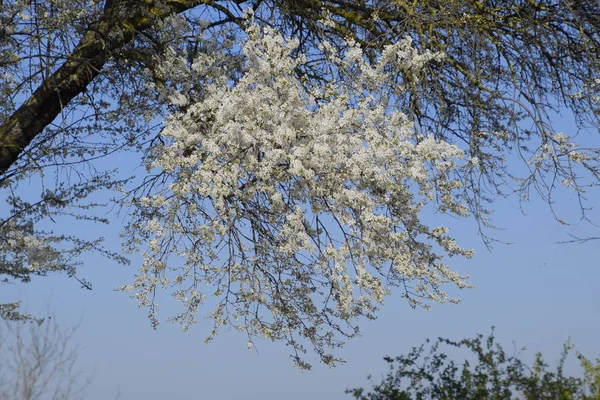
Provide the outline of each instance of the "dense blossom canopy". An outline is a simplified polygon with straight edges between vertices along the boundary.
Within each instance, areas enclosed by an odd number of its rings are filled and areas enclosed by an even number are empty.
[[[385,48],[377,62],[369,66],[360,48],[354,44],[341,55],[324,44],[322,49],[333,72],[327,85],[305,84],[295,71],[309,58],[296,52],[297,42],[251,23],[240,51],[239,79],[232,79],[227,72],[232,67],[228,54],[205,54],[192,61],[190,68],[200,76],[207,76],[215,67],[222,70],[204,89],[201,101],[193,101],[179,93],[164,95],[186,112],[176,112],[165,121],[161,143],[153,147],[147,170],[161,170],[162,180],[143,197],[135,197],[136,216],[126,232],[135,250],[148,244],[143,264],[135,283],[122,289],[134,291],[141,305],[153,307],[156,286],[175,287],[174,297],[184,303],[185,312],[173,318],[189,328],[210,286],[220,300],[211,313],[215,325],[210,340],[223,324],[246,331],[251,342],[254,335],[287,341],[298,353],[305,350],[296,336],[308,338],[325,362],[334,363],[334,357],[324,353],[324,347],[337,344],[337,335],[353,337],[359,330],[351,324],[357,316],[371,317],[392,286],[401,286],[411,306],[449,300],[441,285],[449,282],[467,288],[464,278],[442,263],[442,254],[471,256],[471,252],[459,248],[445,227],[427,227],[418,214],[427,203],[434,203],[439,211],[463,215],[469,214],[456,193],[462,184],[451,177],[464,153],[457,147],[425,135],[415,135],[413,123],[393,106],[393,95],[404,90],[393,82],[399,69],[416,69],[439,58],[437,54],[417,55],[409,39]],[[175,76],[186,62],[169,56],[163,72]],[[154,308],[149,315],[156,324]]]

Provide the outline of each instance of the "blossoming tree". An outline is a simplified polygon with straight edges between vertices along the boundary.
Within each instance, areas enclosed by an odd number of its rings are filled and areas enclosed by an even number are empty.
[[[581,124],[596,126],[599,80],[598,4],[555,4],[549,1],[482,2],[465,0],[410,2],[395,0],[356,2],[322,1],[178,1],[14,0],[0,2],[0,184],[9,207],[0,219],[0,271],[9,282],[63,270],[89,287],[75,272],[81,252],[98,251],[121,262],[127,261],[120,253],[103,248],[100,241],[40,229],[45,221],[70,217],[108,223],[94,213],[94,192],[110,190],[121,194],[111,202],[128,210],[128,223],[123,232],[126,251],[142,253],[144,260],[134,281],[121,287],[148,309],[153,326],[158,324],[156,293],[163,288],[182,304],[182,312],[170,318],[188,330],[200,312],[214,320],[208,341],[223,327],[233,327],[247,334],[249,347],[258,336],[290,344],[298,367],[310,367],[302,357],[308,344],[328,365],[339,361],[330,351],[358,333],[360,317],[373,318],[385,297],[396,292],[412,306],[428,307],[432,302],[459,301],[447,294],[446,286],[469,287],[467,277],[448,268],[447,257],[473,254],[457,244],[444,226],[428,226],[420,216],[423,209],[475,219],[483,226],[489,224],[485,203],[509,186],[525,191],[533,187],[550,200],[556,181],[575,189],[585,210],[583,187],[598,182],[598,149],[577,146],[569,135],[554,131],[548,116],[557,98],[573,111]],[[127,179],[127,171],[104,168],[101,159],[126,152],[137,154],[147,173]],[[521,157],[529,173],[515,177],[505,162],[512,152]],[[24,181],[39,180],[39,198],[23,192]],[[0,307],[4,318],[20,318],[13,303]]]

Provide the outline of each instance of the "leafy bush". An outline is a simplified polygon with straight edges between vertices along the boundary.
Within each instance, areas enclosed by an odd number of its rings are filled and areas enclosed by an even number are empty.
[[[471,339],[464,339],[458,342],[442,338],[430,345],[429,339],[419,347],[413,347],[409,353],[395,358],[385,357],[385,361],[389,363],[390,371],[380,384],[374,385],[370,392],[366,392],[364,388],[345,390],[359,400],[401,400],[450,399],[541,399],[564,400],[571,399],[600,400],[600,357],[594,362],[577,353],[583,372],[583,377],[565,376],[564,371],[565,361],[574,347],[568,340],[565,344],[557,365],[554,371],[550,370],[541,353],[536,353],[533,365],[529,366],[519,358],[522,353],[515,351],[515,355],[508,355],[501,345],[495,342],[494,328],[486,339],[481,333]],[[444,346],[468,350],[475,355],[474,362],[466,360],[460,365],[451,359],[443,350]]]

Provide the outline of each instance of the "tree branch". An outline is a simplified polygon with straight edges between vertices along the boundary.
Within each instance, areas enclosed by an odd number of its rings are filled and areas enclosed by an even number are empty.
[[[161,5],[155,0],[116,0],[108,2],[102,18],[96,26],[90,27],[65,63],[43,82],[31,96],[5,121],[0,126],[0,173],[5,173],[19,157],[27,146],[55,119],[69,102],[85,90],[95,77],[99,75],[114,51],[122,47],[133,39],[136,33],[149,28],[158,21],[174,13],[180,13],[201,4],[206,4],[207,0],[181,0],[167,1]]]

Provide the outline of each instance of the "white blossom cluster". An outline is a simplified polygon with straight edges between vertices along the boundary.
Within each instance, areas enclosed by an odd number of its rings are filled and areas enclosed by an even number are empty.
[[[19,277],[21,276],[26,277],[30,274],[41,273],[45,270],[58,270],[62,264],[60,254],[42,238],[37,235],[33,230],[33,224],[28,224],[28,226],[17,225],[11,221],[2,221],[0,228],[0,268],[4,274]]]
[[[312,83],[298,71],[310,58],[295,53],[297,42],[251,24],[239,52],[243,57],[239,79],[233,79],[219,53],[205,53],[190,67],[200,73],[207,68],[212,71],[201,100],[192,102],[169,91],[165,94],[180,110],[166,119],[161,142],[155,146],[147,168],[157,177],[150,191],[132,200],[136,214],[124,235],[131,251],[145,246],[144,261],[134,282],[120,289],[132,292],[141,306],[150,308],[150,318],[157,325],[155,297],[158,288],[170,289],[185,311],[171,319],[189,329],[204,302],[210,304],[214,328],[206,340],[212,339],[223,326],[247,332],[251,349],[257,337],[284,341],[293,348],[293,357],[300,369],[311,367],[301,356],[309,342],[325,363],[332,365],[340,361],[327,351],[359,333],[355,320],[363,315],[369,319],[396,285],[411,305],[428,307],[430,302],[458,302],[441,288],[448,283],[460,288],[470,287],[465,277],[451,270],[443,261],[443,256],[472,256],[472,251],[461,248],[443,227],[425,226],[419,212],[430,203],[440,212],[463,216],[468,214],[460,198],[461,183],[451,178],[463,153],[458,147],[429,136],[417,135],[408,117],[394,107],[389,93],[403,89],[394,85],[395,73],[421,67],[440,55],[415,53],[408,40],[386,48],[376,64],[367,63],[360,47],[352,43],[340,54],[324,43],[321,50],[332,70],[327,83]],[[163,68],[182,68],[183,63],[170,59]],[[218,65],[225,73],[213,74]]]

